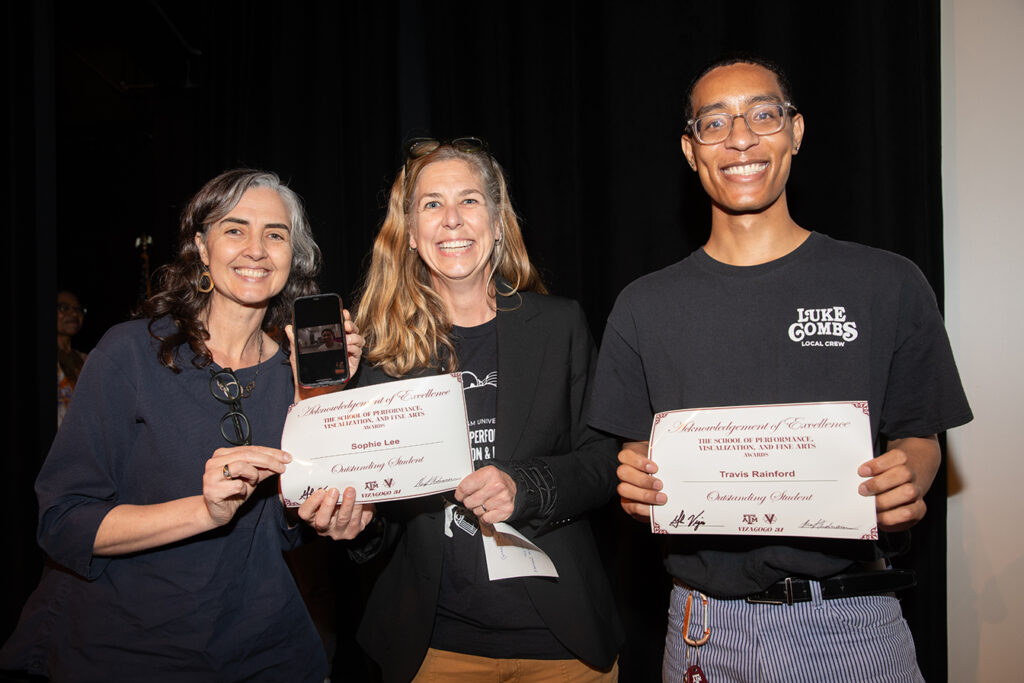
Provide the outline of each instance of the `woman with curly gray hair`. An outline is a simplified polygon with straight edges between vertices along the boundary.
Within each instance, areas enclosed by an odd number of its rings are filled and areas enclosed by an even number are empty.
[[[285,521],[276,479],[291,457],[279,449],[284,418],[296,394],[284,339],[271,333],[285,325],[294,297],[315,292],[320,256],[298,197],[272,173],[245,169],[225,172],[204,185],[183,212],[178,258],[160,271],[157,291],[145,305],[146,318],[113,326],[90,355],[82,371],[69,410],[36,483],[40,512],[38,539],[51,560],[15,631],[0,653],[0,668],[21,670],[55,680],[236,681],[323,681],[327,669],[322,646],[281,553],[297,543],[299,531]],[[347,322],[351,370],[358,365],[362,339],[351,322]]]

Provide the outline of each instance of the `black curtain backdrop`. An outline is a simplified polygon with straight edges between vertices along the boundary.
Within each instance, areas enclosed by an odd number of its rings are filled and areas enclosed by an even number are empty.
[[[53,435],[52,304],[57,286],[75,290],[90,312],[75,345],[88,351],[109,326],[128,318],[145,290],[146,259],[135,241],[152,238],[145,255],[153,268],[172,258],[180,209],[205,180],[230,167],[249,166],[275,170],[304,198],[326,263],[321,286],[352,301],[400,159],[401,140],[413,135],[483,136],[507,171],[529,251],[555,293],[580,299],[598,339],[618,291],[638,276],[677,261],[705,241],[709,227],[708,201],[679,151],[683,90],[699,67],[722,52],[743,49],[775,59],[789,72],[808,129],[788,187],[791,211],[803,227],[902,253],[918,263],[942,299],[938,4],[923,0],[894,3],[733,2],[714,7],[690,2],[414,2],[115,1],[94,3],[13,0],[5,5],[5,177],[2,188],[10,238],[7,254],[10,353],[14,361],[5,414],[13,447],[3,459],[9,561],[14,576],[5,595],[1,639],[10,634],[25,596],[38,578],[40,555],[33,542],[36,508],[31,483]],[[629,636],[620,661],[623,681],[658,681],[668,586],[649,532],[611,504],[599,512],[596,526]],[[901,562],[918,570],[921,585],[903,599],[926,679],[946,679],[945,470],[930,493],[928,518],[914,530],[914,551]],[[345,680],[376,679],[349,639],[367,576],[334,557]]]

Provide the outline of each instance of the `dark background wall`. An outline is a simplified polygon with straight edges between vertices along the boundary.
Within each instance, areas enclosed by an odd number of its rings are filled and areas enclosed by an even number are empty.
[[[0,110],[6,150],[1,199],[8,223],[8,346],[16,367],[6,390],[12,449],[4,458],[5,509],[15,577],[5,601],[0,637],[6,637],[37,575],[39,558],[32,539],[36,510],[30,484],[52,437],[52,304],[57,286],[75,289],[90,312],[75,345],[88,351],[107,327],[128,318],[145,289],[145,262],[135,240],[149,236],[148,260],[153,268],[172,257],[180,208],[203,182],[224,169],[242,165],[276,170],[304,199],[327,263],[321,287],[353,298],[407,136],[483,136],[507,172],[530,252],[554,292],[581,300],[598,339],[617,292],[635,277],[675,261],[703,243],[708,233],[708,203],[679,151],[683,89],[700,66],[724,50],[747,49],[779,61],[789,73],[808,129],[788,187],[792,212],[804,227],[900,252],[919,264],[942,299],[941,191],[939,171],[939,11],[937,3],[738,3],[713,8],[691,2],[415,2],[111,1],[94,3],[42,0],[5,5],[5,105]],[[655,680],[668,589],[648,533],[611,506],[601,512],[602,538],[631,638],[622,656],[623,680]],[[945,679],[945,491],[936,490],[907,562],[921,569],[922,585],[904,604],[927,679]]]

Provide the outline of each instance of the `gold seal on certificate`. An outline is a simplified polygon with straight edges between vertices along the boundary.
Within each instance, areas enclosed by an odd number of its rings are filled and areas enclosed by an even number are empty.
[[[341,491],[350,486],[356,490],[356,503],[412,498],[453,490],[473,469],[462,384],[459,373],[398,381],[323,395],[301,401],[290,408],[282,434],[281,447],[294,457],[280,478],[281,494],[287,507],[297,507],[316,490],[334,488]]]
[[[651,507],[652,532],[664,534],[712,534],[877,539],[877,526],[874,497],[860,496],[858,467],[873,456],[867,401],[852,401],[694,409],[657,413],[650,437],[650,458],[656,462],[668,503]]]

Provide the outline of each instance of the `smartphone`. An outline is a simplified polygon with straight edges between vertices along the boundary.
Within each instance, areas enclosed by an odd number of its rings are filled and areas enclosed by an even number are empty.
[[[344,383],[349,379],[347,347],[342,314],[342,302],[340,296],[332,292],[296,298],[293,305],[293,328],[295,336],[295,347],[293,351],[297,356],[298,381],[302,386],[313,387]]]

